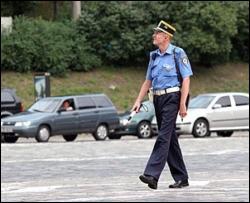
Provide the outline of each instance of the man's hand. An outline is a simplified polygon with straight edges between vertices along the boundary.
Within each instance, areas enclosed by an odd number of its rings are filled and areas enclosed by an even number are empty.
[[[187,115],[187,111],[186,106],[185,104],[180,104],[179,114],[181,117],[182,118],[186,116]]]
[[[136,101],[132,109],[131,108],[131,112],[134,111],[136,111],[136,113],[139,112],[141,106],[141,102],[137,101]]]

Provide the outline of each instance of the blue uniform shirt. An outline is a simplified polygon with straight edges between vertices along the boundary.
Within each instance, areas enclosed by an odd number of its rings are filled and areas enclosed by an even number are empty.
[[[179,67],[180,73],[183,79],[186,77],[193,75],[192,69],[187,56],[185,52],[182,48],[177,47],[171,44],[170,43],[165,53],[160,53],[160,50],[158,49],[154,51],[150,52],[150,59],[147,71],[146,78],[147,80],[151,80],[152,82],[152,86],[154,90],[160,90],[172,87],[180,86],[180,84],[177,77],[177,73],[175,65],[174,57],[174,53],[173,51],[175,47],[176,47],[175,52],[176,62],[178,63]]]

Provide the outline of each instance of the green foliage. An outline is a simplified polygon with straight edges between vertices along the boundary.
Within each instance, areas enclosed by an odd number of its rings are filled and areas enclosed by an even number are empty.
[[[101,2],[95,3],[90,2],[84,6],[84,10],[80,19],[78,28],[80,33],[86,34],[86,39],[91,42],[91,46],[93,47],[97,54],[101,56],[102,60],[107,63],[126,64],[144,60],[145,56],[145,46],[150,45],[150,37],[152,29],[148,23],[146,13],[131,4],[126,4],[119,2]]]
[[[9,35],[4,37],[1,41],[2,41],[1,54],[2,54],[1,63],[2,68],[10,68],[14,70],[22,72],[31,70],[39,72],[46,71],[50,72],[53,74],[64,74],[71,58],[71,48],[73,43],[71,39],[71,33],[72,29],[68,26],[61,23],[55,23],[44,21],[40,19],[34,20],[29,20],[25,18],[21,17],[14,20],[14,25],[13,33]]]
[[[91,2],[85,3],[83,13],[79,23],[79,29],[81,33],[86,33],[86,37],[87,41],[91,41],[91,45],[95,49],[97,54],[101,56],[103,61],[110,63],[121,64],[127,63],[132,64],[136,62],[141,62],[145,60],[145,55],[154,48],[151,44],[152,29],[162,18],[175,26],[177,30],[173,43],[184,48],[193,63],[201,63],[205,65],[212,65],[229,61],[231,52],[233,48],[231,40],[237,33],[237,21],[238,5],[233,2],[168,2],[135,2],[127,4],[119,2]],[[243,40],[248,32],[248,23],[245,9],[245,15],[240,17],[244,19],[241,28],[245,30]],[[241,45],[244,40],[236,45]]]
[[[97,57],[91,55],[90,49],[85,41],[81,41],[77,40],[77,35],[74,23],[70,22],[51,22],[40,19],[28,19],[23,17],[19,17],[14,19],[14,25],[13,32],[9,35],[1,36],[1,68],[4,70],[12,70],[22,72],[30,71],[43,72],[49,72],[55,75],[64,75],[69,67],[73,70],[88,70],[99,64]]]
[[[192,61],[197,63],[198,62],[207,65],[213,65],[219,63],[223,63],[229,60],[229,55],[232,49],[232,45],[230,39],[233,36],[237,33],[236,18],[236,10],[227,5],[216,2],[211,3],[197,2],[192,2],[187,5],[186,11],[183,17],[184,20],[179,22],[182,29],[177,39],[182,45],[186,50]],[[194,16],[191,19],[190,16]]]
[[[231,58],[238,61],[242,61],[249,62],[249,2],[237,2],[237,4],[233,5],[236,7],[237,11],[237,31],[238,31],[237,35],[233,36],[232,39],[233,48],[231,54]]]
[[[97,67],[101,65],[101,60],[98,56],[94,54],[94,50],[86,40],[84,35],[80,35],[79,33],[75,33],[74,38],[74,45],[72,48],[72,55],[74,56],[71,62],[70,69],[76,71],[86,71],[90,70],[95,67]]]
[[[1,16],[12,16],[23,15],[25,13],[29,13],[33,11],[37,2],[35,1],[1,1]]]
[[[154,2],[146,1],[123,2],[119,1],[87,1],[83,3],[82,14],[80,20],[76,23],[66,20],[65,15],[69,16],[67,9],[70,4],[64,4],[64,11],[59,16],[62,21],[50,22],[39,19],[15,18],[13,33],[7,36],[1,35],[1,65],[3,70],[28,71],[48,71],[53,74],[62,75],[68,70],[81,71],[87,71],[95,67],[108,64],[117,65],[147,65],[149,52],[156,48],[152,44],[152,37],[153,29],[158,23],[162,19],[173,25],[177,30],[172,43],[183,48],[186,52],[191,62],[210,66],[236,60],[249,62],[249,2],[227,2],[223,1],[219,2],[183,1],[179,2],[167,1],[158,1]],[[1,1],[1,10],[3,5]]]

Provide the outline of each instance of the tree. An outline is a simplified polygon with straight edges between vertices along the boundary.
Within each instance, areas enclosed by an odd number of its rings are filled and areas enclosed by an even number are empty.
[[[81,1],[72,1],[72,16],[73,20],[78,20],[81,14]]]
[[[1,1],[1,16],[11,16],[13,17],[18,15],[22,15],[26,13],[30,13],[34,10],[36,3],[36,1]]]

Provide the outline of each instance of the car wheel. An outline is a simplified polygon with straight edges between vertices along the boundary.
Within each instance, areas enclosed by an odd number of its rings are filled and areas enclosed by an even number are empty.
[[[3,137],[4,142],[9,143],[15,143],[17,141],[19,137],[14,136],[12,135],[13,136],[4,135],[4,139]]]
[[[209,126],[208,122],[204,119],[200,119],[196,120],[194,124],[192,133],[194,137],[199,138],[201,138],[206,137],[210,135]]]
[[[233,133],[233,131],[218,131],[217,134],[219,136],[226,137],[230,137]]]
[[[93,135],[96,140],[105,140],[107,138],[108,134],[108,127],[106,125],[102,124],[100,124],[96,129],[96,130]]]
[[[63,135],[63,138],[67,141],[74,141],[77,137],[79,135],[75,134],[70,134],[72,135]]]
[[[48,142],[48,141],[50,137],[50,133],[51,135],[49,127],[45,125],[43,125],[39,127],[37,134],[35,138],[37,142]]]
[[[142,138],[144,139],[151,138],[152,136],[152,132],[150,123],[146,121],[142,121],[137,127],[137,134],[138,138]]]

